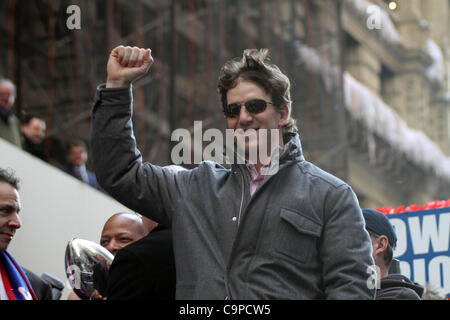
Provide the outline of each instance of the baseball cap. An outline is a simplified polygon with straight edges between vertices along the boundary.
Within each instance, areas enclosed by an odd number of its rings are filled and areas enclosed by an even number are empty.
[[[385,235],[388,239],[388,241],[392,248],[396,248],[395,247],[397,241],[397,237],[394,229],[388,218],[382,213],[370,208],[363,208],[362,211],[366,224],[366,228],[367,230],[379,235]]]

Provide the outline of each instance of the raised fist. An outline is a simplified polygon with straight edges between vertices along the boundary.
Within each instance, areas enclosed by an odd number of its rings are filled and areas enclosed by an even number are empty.
[[[119,46],[112,50],[107,65],[107,74],[108,72],[106,87],[108,88],[128,86],[130,84],[145,75],[153,62],[150,49],[144,49],[136,47],[123,46]]]

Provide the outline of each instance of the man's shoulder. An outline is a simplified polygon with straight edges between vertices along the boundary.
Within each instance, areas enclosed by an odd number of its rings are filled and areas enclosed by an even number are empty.
[[[12,125],[20,127],[20,121],[18,117],[14,114],[11,114],[9,118],[10,124],[14,124]]]
[[[22,267],[27,277],[30,282],[30,284],[39,300],[50,300],[52,299],[51,292],[51,287],[49,284],[36,274],[30,270],[23,267]]]
[[[376,300],[420,300],[420,296],[412,289],[407,287],[398,286],[394,286],[392,287],[383,288],[378,290],[377,291],[376,296]]]
[[[231,169],[226,167],[223,165],[213,161],[208,160],[204,160],[195,167],[193,169],[187,170],[188,174],[192,176],[198,176],[204,179],[209,179],[216,180],[228,175],[231,171]]]
[[[305,161],[298,162],[297,165],[303,175],[309,179],[314,180],[315,183],[322,183],[327,184],[335,188],[345,187],[349,185],[338,177],[329,172],[328,172],[316,165],[308,161],[304,160]]]
[[[209,160],[203,160],[199,165],[199,167],[203,167],[202,166],[210,169],[211,170],[225,171],[229,171],[230,169],[225,167],[225,166],[217,162]]]
[[[72,174],[74,171],[73,166],[69,165],[70,164],[66,164],[64,165],[63,165],[59,167],[60,169],[61,170],[67,173]]]
[[[413,300],[419,300],[423,293],[423,287],[420,285],[411,281],[410,279],[400,274],[389,274],[389,275],[381,279],[380,283],[381,287],[377,292],[377,299],[381,300],[386,299]]]

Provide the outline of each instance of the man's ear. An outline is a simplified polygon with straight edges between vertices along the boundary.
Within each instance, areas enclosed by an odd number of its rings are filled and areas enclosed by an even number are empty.
[[[376,254],[381,253],[387,250],[389,244],[388,239],[385,235],[381,235],[376,239],[376,243],[377,247],[375,248]]]
[[[287,105],[284,105],[278,110],[281,116],[278,125],[281,127],[285,125],[289,117],[289,109]]]

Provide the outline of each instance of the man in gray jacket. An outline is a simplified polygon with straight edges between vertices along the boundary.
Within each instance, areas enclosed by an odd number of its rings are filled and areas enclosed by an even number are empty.
[[[233,163],[230,170],[212,161],[204,161],[192,170],[175,170],[142,162],[141,153],[137,150],[132,124],[132,83],[146,74],[153,61],[150,50],[119,46],[112,51],[108,63],[107,84],[98,86],[93,112],[91,140],[95,171],[100,185],[116,199],[131,209],[146,215],[153,220],[172,228],[177,278],[176,299],[374,299],[375,291],[369,283],[373,276],[371,246],[356,196],[346,183],[305,161],[295,123],[291,116],[290,81],[277,67],[267,62],[267,50],[245,50],[242,59],[232,59],[223,66],[219,79],[219,92],[228,128],[236,131],[236,136],[251,130],[256,133],[257,139],[244,139],[243,152],[246,162]],[[253,147],[261,148],[267,141],[257,134],[264,131],[279,138],[270,163],[264,163],[259,157],[254,161],[248,161]],[[272,168],[275,161],[276,171],[266,170],[263,176],[264,169]]]

